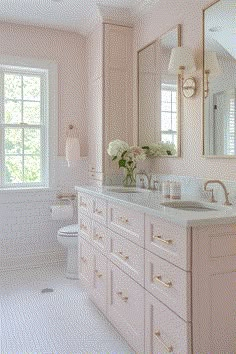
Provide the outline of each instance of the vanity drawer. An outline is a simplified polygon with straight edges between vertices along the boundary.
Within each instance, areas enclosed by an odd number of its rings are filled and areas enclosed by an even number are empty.
[[[108,262],[108,313],[109,319],[124,337],[131,346],[139,353],[144,353],[144,289],[118,268],[110,262]]]
[[[190,257],[191,253],[191,228],[188,229],[177,224],[172,223],[162,219],[162,218],[155,217],[145,214],[145,248],[179,267],[187,271],[191,270],[191,261]]]
[[[115,204],[109,204],[108,211],[109,215],[108,216],[108,226],[110,229],[127,238],[133,242],[143,247],[144,247],[144,213],[134,210],[130,210],[130,208],[125,207],[121,205]]]
[[[94,201],[93,208],[93,219],[101,223],[102,224],[106,225],[107,223],[107,202],[104,200],[96,198]]]
[[[109,231],[110,235],[110,247],[108,256],[113,263],[114,263],[137,282],[144,286],[144,249],[126,239],[111,231]]]
[[[151,295],[145,290],[145,327],[146,331],[145,342],[145,353],[175,353],[188,354],[192,352],[191,347],[191,327],[190,323],[186,322],[180,318],[170,310],[163,304]]]
[[[92,246],[86,241],[82,238],[81,237],[79,244],[78,254],[79,274],[79,278],[82,284],[86,289],[90,291],[91,289],[91,281],[93,274],[93,259]]]
[[[104,254],[107,255],[109,251],[110,237],[110,231],[105,227],[98,223],[94,221],[93,223],[92,240],[92,244]]]
[[[85,193],[78,192],[78,212],[81,213],[82,213],[91,217],[93,213],[93,209],[94,199],[93,197]]]
[[[158,299],[165,304],[175,312],[186,321],[190,321],[191,319],[190,303],[191,297],[190,298],[191,284],[191,273],[183,270],[173,265],[159,257],[153,254],[148,251],[145,251],[145,288],[154,295]]]
[[[100,252],[93,249],[93,265],[92,284],[90,292],[90,297],[93,302],[102,310],[102,312],[106,314],[107,296],[107,258],[100,253]]]
[[[78,217],[78,223],[81,236],[85,238],[86,239],[91,242],[92,238],[93,229],[92,228],[92,219],[82,214],[79,214]]]

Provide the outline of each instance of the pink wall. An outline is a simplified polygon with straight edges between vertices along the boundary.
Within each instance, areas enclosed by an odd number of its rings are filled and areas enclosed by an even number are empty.
[[[86,112],[87,80],[87,64],[85,54],[85,38],[77,33],[68,32],[40,27],[21,25],[6,23],[0,23],[0,55],[6,55],[27,57],[53,61],[58,64],[58,124],[59,149],[58,154],[62,156],[65,155],[65,150],[66,128],[71,123],[77,126],[79,130],[81,146],[81,156],[87,156],[87,135]]]
[[[192,47],[195,52],[197,63],[197,71],[194,75],[197,80],[197,93],[192,99],[183,99],[182,130],[181,134],[182,148],[182,158],[158,158],[153,165],[153,171],[164,174],[171,174],[195,176],[205,178],[215,178],[236,180],[236,160],[232,159],[206,158],[202,157],[202,71],[202,9],[212,3],[212,1],[206,0],[160,0],[153,10],[149,14],[145,15],[135,27],[134,36],[134,73],[136,78],[137,68],[137,56],[136,52],[141,48],[178,24],[182,24],[182,42],[183,46]],[[137,140],[137,103],[134,106],[135,127],[134,132],[134,139]],[[137,96],[137,92],[134,92],[134,101]],[[133,86],[137,88],[137,83]]]

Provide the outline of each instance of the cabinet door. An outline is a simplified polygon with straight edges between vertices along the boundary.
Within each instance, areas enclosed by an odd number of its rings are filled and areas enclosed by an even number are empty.
[[[193,302],[193,349],[194,353],[235,353],[236,351],[236,253],[236,229],[235,224],[231,225],[214,225],[206,227],[193,228],[193,292],[192,296]]]
[[[108,268],[108,313],[109,319],[112,323],[124,337],[131,346],[139,353],[144,353],[144,289],[110,262],[109,261]]]
[[[91,245],[86,241],[82,238],[80,238],[79,245],[79,253],[78,251],[79,257],[79,278],[83,286],[89,291],[91,291],[93,276],[93,254]]]
[[[102,255],[98,250],[97,252],[94,248],[93,253],[93,277],[92,286],[90,294],[92,301],[100,308],[103,313],[106,313],[106,307],[107,279],[107,261],[106,257]]]
[[[105,120],[104,126],[105,130],[106,146],[111,140],[118,139],[128,141],[132,138],[132,112],[133,108],[132,95],[132,67],[133,63],[132,52],[132,28],[122,26],[118,26],[110,24],[105,24],[104,27],[104,83],[105,83],[104,88],[105,95],[104,99],[105,105],[104,104],[105,114],[104,116]],[[110,173],[114,173],[114,165],[112,162],[110,157],[106,154],[105,156],[106,166]],[[117,167],[117,173],[121,173],[120,172]]]
[[[145,338],[145,353],[149,354],[152,353],[154,354],[159,353],[172,353],[191,354],[191,324],[186,322],[180,318],[170,310],[166,306],[151,295],[145,290],[145,327],[146,331]]]
[[[103,154],[103,85],[102,76],[96,80],[90,83],[90,98],[89,107],[90,115],[89,120],[90,118],[89,125],[89,159],[90,177],[97,179],[102,177],[98,174],[102,172]]]

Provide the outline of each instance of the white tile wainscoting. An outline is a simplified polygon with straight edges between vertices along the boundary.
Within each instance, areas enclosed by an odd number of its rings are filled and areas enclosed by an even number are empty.
[[[52,190],[45,190],[5,191],[0,191],[0,219],[1,223],[0,232],[0,270],[4,270],[31,267],[65,260],[65,254],[64,250],[59,244],[57,240],[57,232],[60,227],[77,222],[76,201],[75,203],[74,218],[69,220],[53,221],[50,214],[50,205],[57,203],[56,196],[57,193],[75,193],[74,189],[74,185],[79,184],[85,184],[87,180],[87,159],[82,159],[78,164],[71,168],[67,168],[67,162],[62,158],[58,158],[56,166],[57,168],[55,185]]]

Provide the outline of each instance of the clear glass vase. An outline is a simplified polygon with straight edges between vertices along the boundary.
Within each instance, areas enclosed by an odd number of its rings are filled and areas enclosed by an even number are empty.
[[[135,169],[136,171],[136,166],[134,167],[125,167],[124,170],[125,170],[124,172],[125,176],[123,180],[123,185],[126,187],[135,187],[136,185],[136,176]]]

